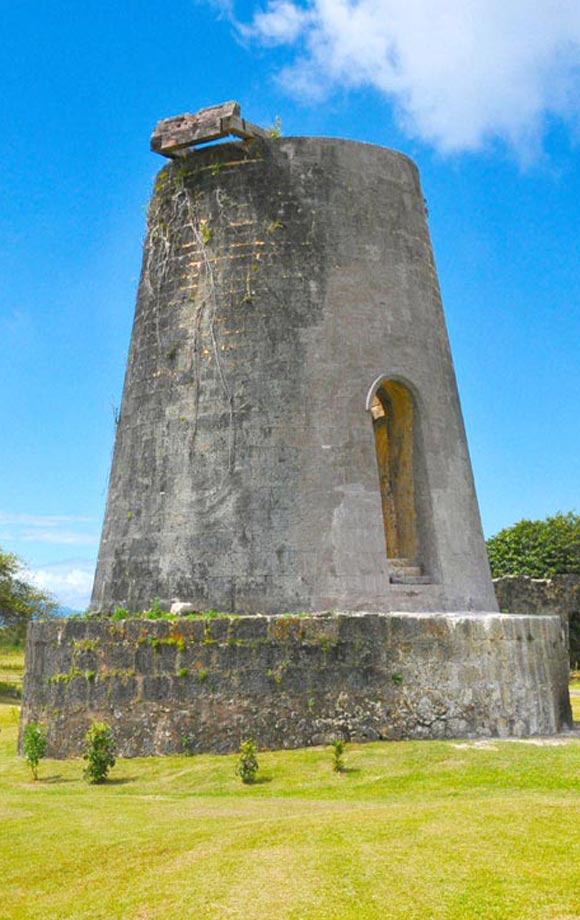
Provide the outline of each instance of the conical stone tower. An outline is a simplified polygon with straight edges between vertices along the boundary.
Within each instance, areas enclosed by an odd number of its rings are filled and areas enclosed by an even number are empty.
[[[453,368],[417,169],[407,157],[388,149],[336,139],[299,137],[269,139],[239,118],[239,108],[232,104],[159,123],[153,146],[174,158],[158,175],[150,207],[143,265],[92,604],[94,611],[147,608],[157,597],[166,608],[176,604],[238,613],[329,610],[404,611],[496,610]],[[247,139],[193,150],[190,145],[236,129]]]
[[[353,740],[551,734],[571,725],[565,633],[557,616],[507,616],[496,611],[417,169],[407,158],[390,150],[341,140],[312,138],[266,138],[230,104],[160,123],[153,137],[153,148],[174,159],[158,175],[150,208],[144,259],[92,605],[93,611],[116,616],[32,623],[28,633],[21,724],[46,723],[50,756],[77,755],[92,719],[112,725],[120,755],[130,756],[183,751],[233,751],[246,736],[267,748],[327,743],[339,737]],[[137,615],[157,599],[177,615],[153,621]],[[196,144],[232,134],[242,139],[194,150]]]

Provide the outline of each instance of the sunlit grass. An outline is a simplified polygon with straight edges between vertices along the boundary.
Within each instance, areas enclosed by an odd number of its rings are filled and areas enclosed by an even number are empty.
[[[42,761],[39,782],[33,783],[26,765],[15,756],[18,708],[0,705],[0,852],[0,918],[58,920],[69,918],[160,918],[300,920],[379,920],[405,918],[555,920],[579,919],[580,863],[580,741],[574,738],[550,740],[547,745],[525,742],[407,742],[347,746],[347,774],[334,774],[329,748],[259,754],[261,783],[245,788],[235,776],[233,755],[120,760],[106,786],[90,787],[81,780],[82,761]]]
[[[11,647],[0,644],[0,702],[6,701],[11,702],[20,698],[22,690],[22,686],[24,669],[24,649]]]

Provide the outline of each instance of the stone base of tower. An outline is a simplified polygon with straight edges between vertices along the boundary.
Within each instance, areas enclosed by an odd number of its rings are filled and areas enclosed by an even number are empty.
[[[358,742],[386,739],[436,739],[466,737],[550,735],[572,727],[565,639],[559,617],[461,613],[336,614],[203,618],[162,621],[65,620],[31,624],[27,641],[22,726],[37,720],[48,725],[49,757],[77,756],[86,729],[93,720],[105,721],[113,727],[119,754],[127,757],[181,752],[185,742],[194,752],[230,752],[238,749],[241,739],[251,736],[260,748],[289,748],[328,743],[338,737]]]

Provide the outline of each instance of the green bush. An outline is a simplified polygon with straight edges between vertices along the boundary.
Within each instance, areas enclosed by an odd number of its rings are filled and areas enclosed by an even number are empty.
[[[276,115],[273,123],[270,128],[266,129],[266,133],[269,138],[280,138],[282,135],[282,122],[280,116]]]
[[[344,756],[345,742],[341,739],[337,739],[332,743],[333,755],[333,768],[335,772],[344,772],[345,770]]]
[[[241,779],[243,783],[250,784],[254,782],[259,768],[257,757],[257,750],[255,744],[251,738],[247,738],[241,742],[238,762],[236,768],[236,773]]]
[[[163,619],[169,615],[169,612],[163,608],[162,608],[160,600],[157,596],[153,602],[151,607],[143,613],[143,617],[147,619],[155,620],[159,619]]]
[[[501,531],[486,542],[492,574],[494,578],[510,575],[538,578],[548,578],[558,574],[580,574],[580,516],[572,511],[565,514],[558,513],[541,521],[523,520]]]
[[[47,744],[47,740],[46,727],[35,722],[31,722],[26,726],[23,736],[23,750],[24,758],[31,769],[34,781],[38,780],[38,766],[40,761],[45,755]]]
[[[87,765],[83,771],[84,778],[90,784],[99,784],[105,782],[109,771],[115,764],[115,742],[111,728],[104,723],[94,722],[86,733],[84,740],[83,759],[87,761]]]
[[[181,741],[182,751],[184,755],[189,756],[193,756],[195,753],[197,740],[195,734],[186,734],[181,736]]]

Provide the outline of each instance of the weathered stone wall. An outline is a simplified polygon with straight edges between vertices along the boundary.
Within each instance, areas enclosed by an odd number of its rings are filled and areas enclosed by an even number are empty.
[[[194,750],[222,752],[236,750],[242,738],[251,735],[263,749],[326,743],[337,736],[355,740],[552,734],[571,724],[563,633],[557,617],[506,616],[499,614],[332,614],[301,617],[274,616],[167,621],[128,620],[124,621],[85,620],[36,623],[29,628],[21,725],[35,719],[49,724],[49,755],[63,757],[78,754],[83,734],[92,720],[104,720],[113,727],[121,755],[132,756],[181,751],[183,735],[192,737]]]
[[[550,579],[535,579],[524,576],[520,577],[510,576],[494,580],[494,586],[500,610],[515,614],[557,615],[562,619],[568,634],[570,664],[573,669],[580,669],[580,575],[557,575]]]

